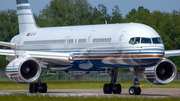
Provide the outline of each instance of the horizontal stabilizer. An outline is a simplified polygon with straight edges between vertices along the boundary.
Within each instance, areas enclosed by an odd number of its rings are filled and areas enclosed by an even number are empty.
[[[14,43],[6,42],[0,41],[0,45],[3,46],[12,47],[10,48],[15,48],[16,46],[16,44]]]

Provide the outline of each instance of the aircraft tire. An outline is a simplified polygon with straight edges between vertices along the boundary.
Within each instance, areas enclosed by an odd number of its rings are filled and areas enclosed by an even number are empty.
[[[136,88],[133,86],[129,88],[129,94],[132,95],[136,95]]]
[[[113,94],[121,94],[121,85],[119,84],[115,84],[115,89],[113,89]]]
[[[38,83],[31,83],[29,86],[29,92],[32,93],[37,93],[38,91]]]
[[[47,91],[47,84],[46,83],[42,83],[41,86],[42,86],[42,90],[39,92],[43,93],[46,93]]]
[[[132,95],[140,95],[141,93],[141,89],[142,88],[133,86],[129,88],[129,94]]]
[[[141,93],[141,88],[139,87],[135,89],[137,90],[136,95],[140,95]]]
[[[104,94],[111,94],[112,92],[113,85],[111,84],[104,84],[103,90]]]

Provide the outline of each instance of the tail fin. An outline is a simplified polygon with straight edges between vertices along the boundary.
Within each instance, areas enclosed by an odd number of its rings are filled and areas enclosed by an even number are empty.
[[[38,28],[38,26],[36,24],[33,13],[32,13],[30,5],[29,0],[16,0],[17,6],[17,11],[19,24],[19,28],[20,34],[25,32],[33,30]]]

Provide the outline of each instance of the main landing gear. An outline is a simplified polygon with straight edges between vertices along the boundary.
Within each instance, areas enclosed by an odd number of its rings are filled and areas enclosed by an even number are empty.
[[[111,93],[116,94],[120,94],[121,92],[121,85],[119,84],[115,84],[117,80],[118,73],[118,69],[114,68],[113,70],[112,68],[110,73],[111,79],[111,83],[109,84],[104,84],[103,90],[104,94],[113,94]],[[132,85],[133,85],[133,86],[129,88],[129,94],[132,95],[140,95],[141,93],[141,88],[137,86],[141,84],[140,83],[138,79],[140,78],[140,72],[141,74],[144,70],[145,69],[137,68],[131,68],[131,72],[133,72],[134,82]]]
[[[144,69],[138,68],[133,68],[132,67],[131,72],[133,72],[134,83],[132,84],[133,86],[129,88],[129,94],[132,95],[140,95],[141,93],[141,88],[137,86],[141,84],[140,83],[138,79],[139,79],[140,75],[140,73],[144,71]]]
[[[47,91],[47,84],[45,83],[41,83],[40,78],[35,82],[37,83],[30,83],[29,88],[29,92],[32,93],[38,93],[36,92],[42,93],[46,93]],[[51,66],[53,66],[53,64],[49,63],[46,70],[42,73],[41,74],[41,75],[45,73],[46,71],[50,69]]]
[[[29,86],[29,92],[32,93],[38,93],[36,92],[42,93],[46,93],[47,91],[47,84],[45,83],[31,83]]]
[[[109,84],[104,84],[103,90],[104,94],[112,94],[110,93],[116,94],[120,94],[121,92],[121,85],[119,84],[115,84],[117,80],[118,73],[118,69],[114,68],[115,69],[112,69],[110,74],[111,78],[111,83]]]

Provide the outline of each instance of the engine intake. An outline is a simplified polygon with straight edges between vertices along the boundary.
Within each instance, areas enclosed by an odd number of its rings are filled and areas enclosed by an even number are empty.
[[[177,72],[175,64],[170,60],[168,59],[163,59],[163,61],[156,66],[148,68],[146,68],[143,74],[143,77],[150,82],[154,84],[160,85],[164,85],[170,83],[175,77]]]
[[[25,58],[19,58],[15,59],[12,61],[7,65],[5,71],[6,69],[6,75],[11,79],[16,82],[21,83],[30,83],[36,81],[39,77],[41,73],[41,68],[39,62],[35,59],[31,57],[27,57]]]

